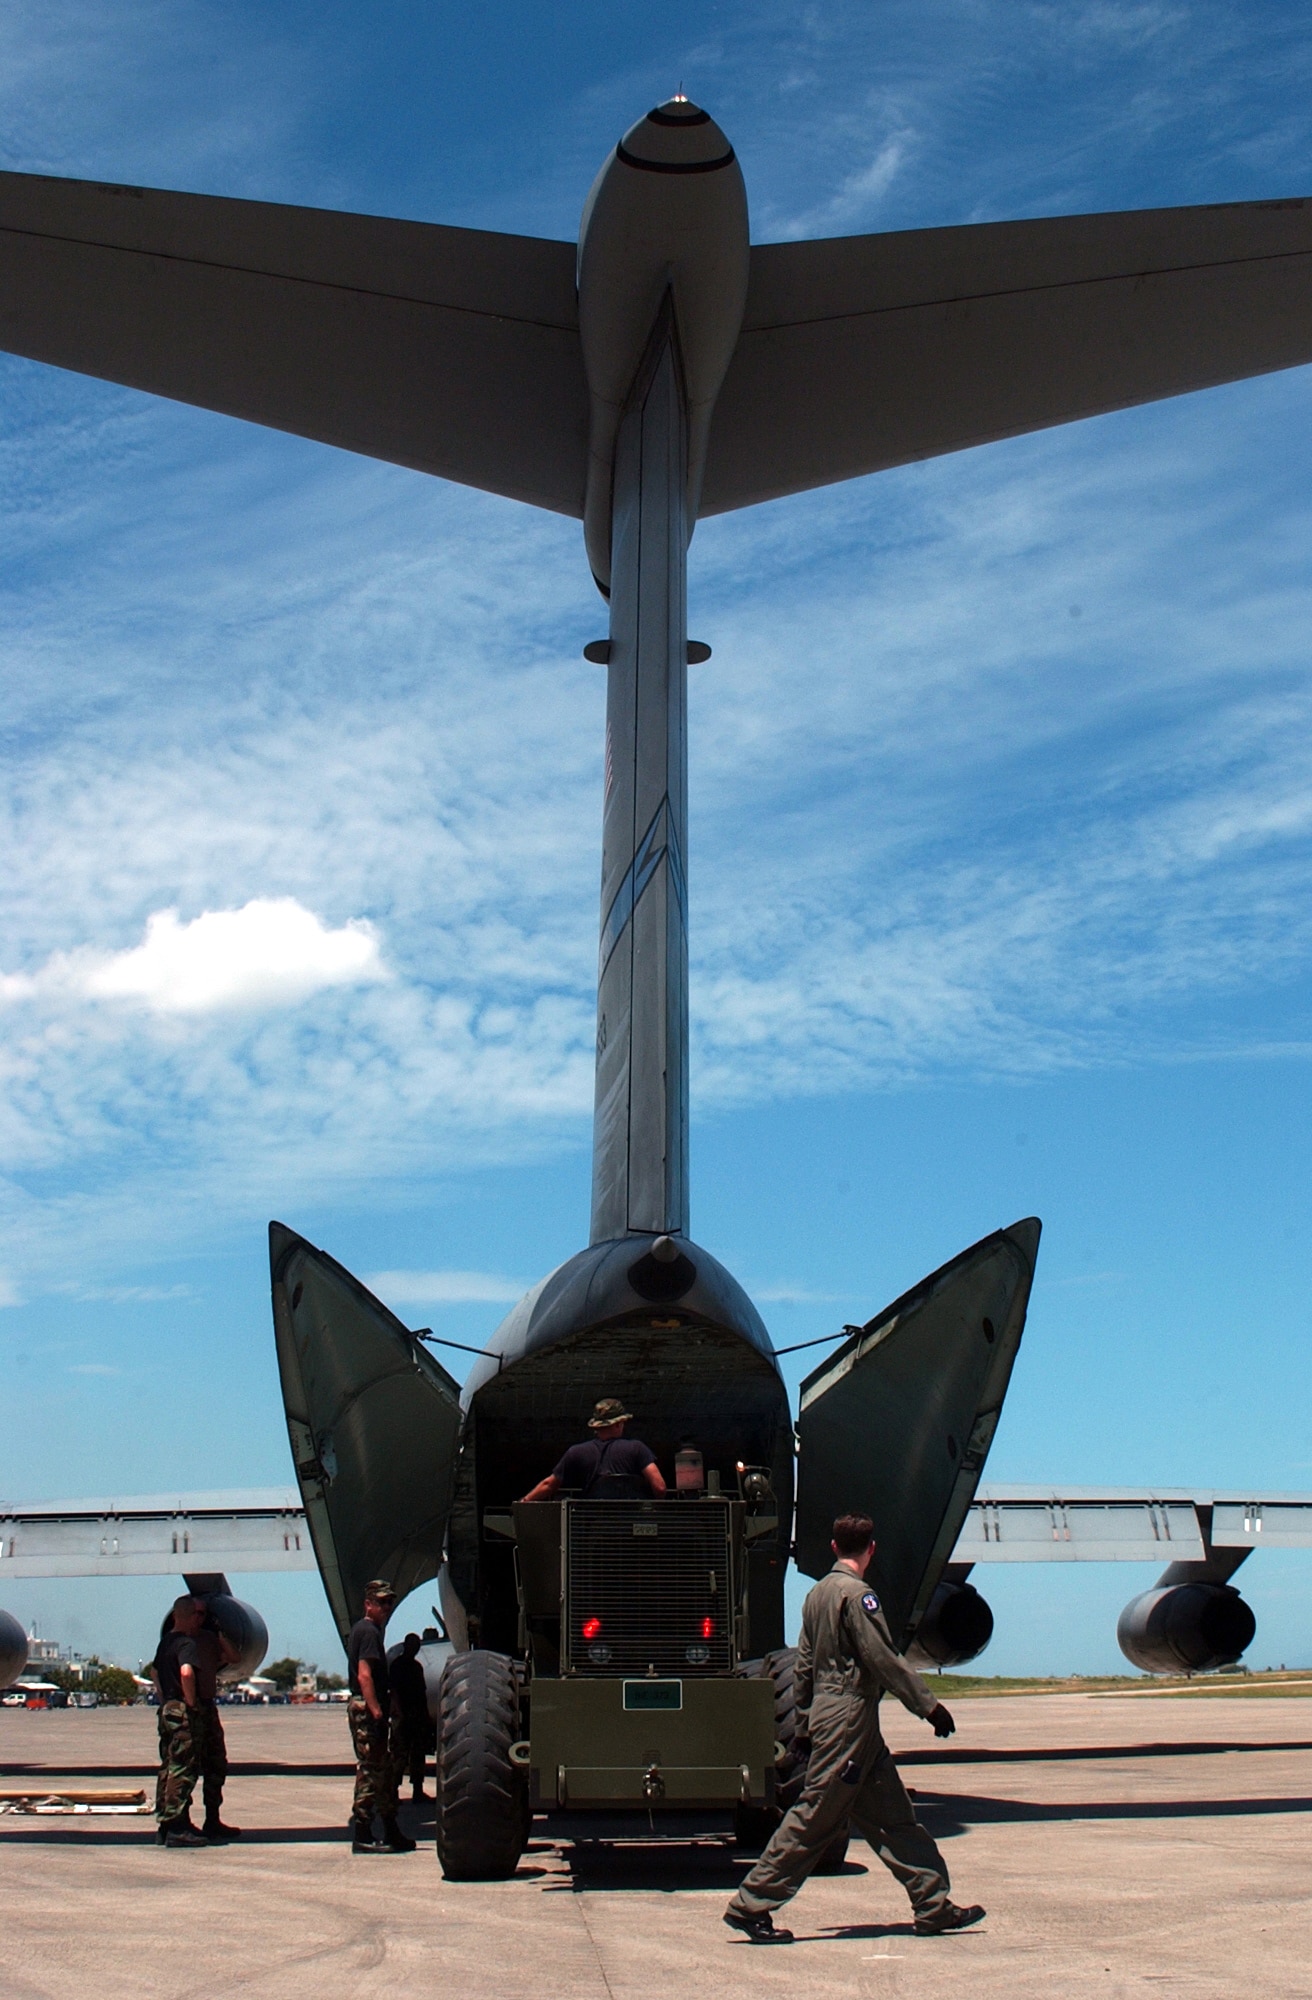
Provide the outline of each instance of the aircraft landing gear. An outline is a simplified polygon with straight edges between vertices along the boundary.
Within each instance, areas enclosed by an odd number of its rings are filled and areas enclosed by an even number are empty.
[[[437,1854],[448,1880],[496,1880],[512,1876],[527,1842],[531,1817],[526,1772],[511,1760],[510,1748],[520,1738],[518,1684],[511,1659],[498,1653],[478,1650],[455,1654],[446,1665],[441,1688],[438,1739]]]

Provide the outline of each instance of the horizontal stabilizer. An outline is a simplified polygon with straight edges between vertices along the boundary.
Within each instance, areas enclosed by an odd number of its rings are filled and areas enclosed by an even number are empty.
[[[1036,219],[755,246],[744,327],[718,400],[710,437],[701,512],[711,514],[975,445],[1312,361],[1312,201],[1291,200]]]
[[[401,1598],[440,1571],[460,1430],[459,1387],[407,1328],[335,1261],[277,1222],[269,1225],[275,1332],[285,1408],[295,1470],[329,1603],[343,1638],[362,1613],[363,1587],[371,1578],[386,1577]]]
[[[8,173],[0,174],[0,349],[582,517],[586,473],[588,403],[577,320],[574,244],[291,206]]]

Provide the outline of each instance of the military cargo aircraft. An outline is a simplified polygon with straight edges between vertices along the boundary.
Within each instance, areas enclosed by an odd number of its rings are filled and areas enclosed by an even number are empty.
[[[173,1535],[170,1566],[254,1567],[237,1549],[247,1531],[288,1563],[316,1561],[343,1632],[369,1575],[387,1572],[403,1594],[437,1575],[453,1651],[442,1676],[440,1853],[451,1875],[495,1875],[515,1867],[533,1809],[732,1807],[757,1831],[794,1787],[783,1589],[789,1553],[811,1575],[827,1567],[832,1515],[860,1506],[880,1524],[874,1583],[901,1643],[940,1665],[978,1654],[992,1619],[967,1575],[978,1561],[1152,1554],[1167,1561],[1160,1587],[1126,1611],[1121,1643],[1141,1666],[1205,1668],[1240,1656],[1254,1623],[1228,1578],[1252,1546],[1312,1536],[1312,1505],[1294,1496],[977,1492],[1024,1326],[1040,1233],[1032,1218],[990,1234],[842,1340],[803,1383],[796,1425],[767,1328],[735,1278],[689,1232],[686,668],[710,652],[686,633],[687,550],[697,518],[1019,433],[1312,361],[1312,203],[1296,200],[1083,216],[752,245],[743,176],[727,135],[682,93],[637,120],[601,166],[575,244],[363,216],[13,174],[0,175],[0,347],[578,517],[610,629],[585,652],[608,671],[591,1243],[529,1292],[479,1355],[463,1391],[415,1333],[325,1253],[277,1222],[269,1231],[275,1331],[298,1493],[248,1507],[143,1506],[132,1533]],[[582,1427],[601,1391],[624,1396],[676,1487],[667,1499],[521,1501]],[[125,1502],[100,1509],[14,1513],[6,1530],[15,1567],[42,1535],[132,1542]]]

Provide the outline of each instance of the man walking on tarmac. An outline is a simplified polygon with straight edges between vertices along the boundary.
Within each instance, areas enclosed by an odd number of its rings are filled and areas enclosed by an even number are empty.
[[[375,1578],[365,1585],[364,1615],[352,1628],[348,1638],[348,1717],[357,1764],[351,1825],[353,1853],[414,1852],[416,1843],[401,1832],[397,1821],[398,1777],[390,1740],[390,1725],[393,1706],[383,1634],[397,1596],[387,1581]],[[382,1819],[383,1840],[374,1839],[373,1825],[375,1813]]]
[[[792,1942],[792,1932],[773,1928],[772,1912],[792,1897],[830,1844],[852,1822],[907,1891],[913,1907],[915,1933],[926,1936],[961,1929],[984,1918],[982,1906],[957,1907],[950,1899],[948,1869],[934,1842],[919,1823],[880,1731],[878,1705],[885,1690],[892,1693],[913,1713],[929,1721],[940,1738],[954,1733],[954,1720],[921,1679],[897,1653],[876,1595],[863,1582],[876,1545],[869,1516],[848,1514],[835,1521],[831,1546],[836,1558],[833,1570],[813,1587],[805,1603],[795,1673],[799,1737],[812,1743],[804,1788],[728,1906],[723,1921],[758,1942]]]

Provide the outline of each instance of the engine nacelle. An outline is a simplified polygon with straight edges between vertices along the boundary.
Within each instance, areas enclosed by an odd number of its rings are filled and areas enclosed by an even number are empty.
[[[915,1666],[934,1670],[944,1670],[976,1658],[987,1646],[992,1636],[994,1621],[989,1604],[971,1584],[943,1581],[938,1585],[906,1656]]]
[[[218,1677],[221,1682],[234,1683],[246,1679],[256,1671],[266,1655],[269,1643],[267,1628],[261,1615],[251,1606],[228,1595],[216,1594],[207,1598],[208,1607],[221,1633],[239,1650],[236,1660],[221,1669]]]
[[[1153,1589],[1135,1598],[1125,1608],[1118,1621],[1117,1638],[1121,1651],[1132,1664],[1150,1673],[1168,1674],[1205,1672],[1236,1663],[1253,1639],[1256,1628],[1255,1615],[1234,1587],[1218,1583],[1196,1582]]]
[[[25,1668],[28,1658],[28,1642],[24,1628],[13,1616],[0,1610],[0,1688],[8,1687],[14,1683]]]

